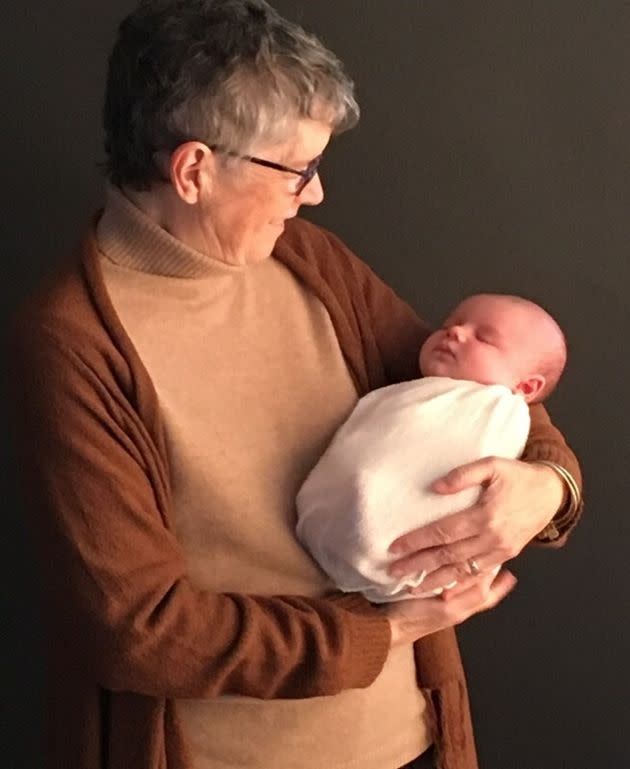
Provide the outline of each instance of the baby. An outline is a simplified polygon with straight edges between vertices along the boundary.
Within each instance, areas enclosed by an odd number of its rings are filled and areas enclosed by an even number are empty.
[[[442,328],[431,335],[420,349],[419,364],[424,378],[375,390],[361,399],[303,485],[297,497],[297,536],[341,591],[360,592],[375,603],[409,598],[409,588],[419,586],[424,575],[395,579],[388,574],[387,567],[395,558],[387,549],[401,535],[475,504],[480,488],[466,489],[450,496],[431,492],[430,484],[454,468],[487,456],[517,458],[522,454],[530,427],[528,404],[544,400],[556,386],[566,363],[566,345],[563,333],[552,317],[534,302],[515,296],[484,294],[467,298],[454,309]]]

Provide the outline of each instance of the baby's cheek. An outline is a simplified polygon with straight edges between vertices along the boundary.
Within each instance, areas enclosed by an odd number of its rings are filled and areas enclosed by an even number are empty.
[[[436,361],[429,351],[425,351],[420,357],[419,361],[419,365],[421,373],[425,376],[431,376],[435,374]]]
[[[433,350],[437,341],[437,334],[435,333],[428,338],[420,349],[418,359],[419,370],[425,375],[429,374],[426,369],[430,368],[433,357]]]
[[[418,359],[418,366],[420,371],[422,371],[423,367],[423,352],[424,348],[421,348],[419,352]]]

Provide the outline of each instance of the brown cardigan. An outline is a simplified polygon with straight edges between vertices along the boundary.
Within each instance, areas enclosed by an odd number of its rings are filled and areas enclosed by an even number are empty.
[[[188,582],[184,561],[171,527],[169,473],[163,427],[154,388],[106,294],[92,227],[71,266],[50,281],[22,309],[11,332],[12,372],[17,449],[26,473],[31,522],[39,549],[51,627],[50,640],[47,766],[51,769],[188,769],[172,699],[234,694],[265,698],[295,698],[332,695],[344,689],[369,686],[383,666],[390,640],[388,622],[360,596],[336,595],[321,599],[207,593],[196,589]],[[376,387],[417,377],[417,350],[429,331],[411,310],[333,235],[302,220],[294,220],[273,253],[321,299],[330,314],[346,361],[361,396]],[[443,769],[477,769],[465,682],[454,631],[448,628],[416,643],[418,680],[431,701]],[[562,464],[579,480],[578,463],[541,406],[532,408],[532,427],[525,458],[546,458]],[[563,522],[557,544],[562,543],[576,519]]]

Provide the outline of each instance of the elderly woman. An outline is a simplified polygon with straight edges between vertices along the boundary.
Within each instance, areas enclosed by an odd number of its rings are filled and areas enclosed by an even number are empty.
[[[295,493],[337,428],[366,391],[417,376],[417,349],[429,331],[416,315],[333,235],[296,217],[301,205],[316,205],[324,198],[318,167],[331,135],[353,126],[359,116],[350,81],[331,52],[260,0],[158,0],[141,4],[121,25],[110,63],[105,109],[108,186],[105,208],[95,217],[75,259],[28,303],[13,333],[17,422],[50,606],[51,636],[48,766],[57,769],[343,769],[396,769],[404,765],[472,769],[477,766],[463,675],[452,626],[499,602],[515,583],[508,571],[493,580],[490,570],[534,539],[560,545],[578,516],[577,461],[541,407],[535,407],[524,461],[482,460],[445,478],[443,492],[481,483],[485,489],[476,508],[397,542],[402,571],[428,570],[441,585],[457,577],[460,585],[449,596],[375,608],[359,596],[338,594],[294,538]]]

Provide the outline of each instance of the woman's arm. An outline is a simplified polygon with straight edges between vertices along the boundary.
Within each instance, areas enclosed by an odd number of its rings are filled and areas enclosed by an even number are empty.
[[[517,554],[530,541],[540,535],[555,534],[549,525],[553,518],[559,532],[552,544],[561,544],[579,516],[581,503],[567,515],[568,490],[556,471],[536,460],[552,461],[567,469],[579,484],[582,479],[574,456],[542,407],[536,407],[532,414],[532,427],[522,460],[506,460],[489,457],[450,473],[435,489],[446,494],[474,485],[482,485],[484,490],[476,506],[406,535],[396,543],[401,558],[392,568],[402,569],[396,576],[437,571],[438,588],[470,573],[469,558],[485,569],[492,568]],[[426,323],[334,235],[305,221],[294,220],[283,241],[289,249],[279,251],[279,256],[298,273],[302,273],[326,304],[361,395],[373,389],[419,376],[418,356],[420,347],[431,331]],[[432,587],[433,576],[423,583],[423,590]]]
[[[455,469],[433,485],[437,493],[451,494],[473,486],[480,486],[482,490],[478,501],[472,507],[408,534],[392,543],[392,552],[401,557],[392,566],[392,574],[398,577],[423,571],[428,575],[421,585],[424,591],[446,586],[454,582],[465,583],[478,571],[487,572],[513,558],[528,544],[533,541],[556,547],[563,545],[582,512],[580,468],[574,455],[542,406],[536,405],[531,408],[532,421],[527,444],[522,459],[513,460],[488,457]]]
[[[136,413],[114,396],[81,356],[57,343],[40,339],[32,346],[14,348],[14,411],[18,456],[23,465],[32,526],[38,544],[50,612],[72,644],[78,662],[103,688],[166,698],[205,698],[228,694],[265,698],[299,698],[333,695],[345,689],[369,686],[381,670],[391,645],[408,644],[495,606],[512,588],[516,582],[510,574],[473,586],[454,601],[429,600],[405,601],[405,607],[375,607],[356,594],[330,596],[325,599],[212,593],[196,589],[187,578],[183,555],[169,525],[164,484],[159,479],[158,456],[149,447]]]
[[[103,687],[162,697],[211,697],[226,693],[266,698],[332,695],[343,689],[368,686],[380,671],[390,647],[390,627],[386,618],[358,596],[339,597],[337,601],[213,593],[196,589],[187,577],[183,555],[169,524],[167,480],[161,477],[157,453],[136,412],[114,392],[115,379],[99,377],[85,355],[66,346],[66,340],[50,339],[41,331],[15,339],[12,348],[12,400],[17,454],[24,471],[24,491],[44,573],[43,587],[56,623],[70,631],[77,656]]]

